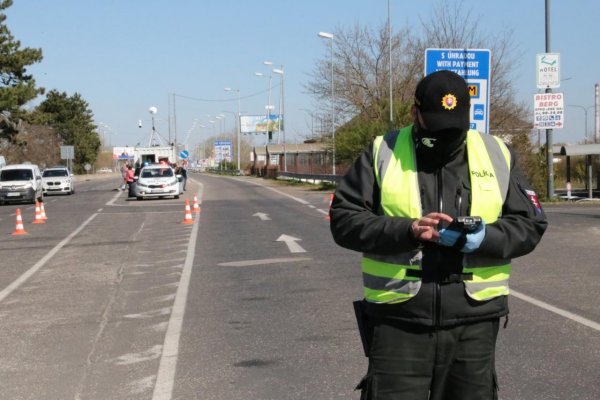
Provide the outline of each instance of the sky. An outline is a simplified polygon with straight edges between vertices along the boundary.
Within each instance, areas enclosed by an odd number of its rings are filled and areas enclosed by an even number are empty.
[[[119,146],[145,144],[150,140],[152,121],[151,107],[156,107],[155,127],[162,137],[192,146],[214,133],[234,130],[237,110],[237,92],[225,92],[226,86],[239,91],[241,115],[264,115],[268,94],[270,69],[262,62],[269,61],[284,68],[284,102],[287,142],[300,142],[311,133],[311,113],[318,113],[321,106],[304,89],[316,62],[329,57],[329,42],[316,36],[319,31],[332,32],[358,24],[375,29],[386,23],[388,16],[388,0],[281,0],[277,2],[258,0],[17,0],[6,11],[8,28],[22,46],[43,49],[43,61],[28,68],[39,86],[71,95],[78,93],[87,101],[106,145]],[[600,82],[600,49],[597,40],[600,36],[600,2],[596,0],[550,0],[550,52],[560,54],[562,84],[555,92],[563,92],[565,100],[565,129],[554,129],[553,142],[575,143],[584,140],[586,107],[589,136],[594,132],[594,85]],[[479,21],[482,32],[494,34],[512,30],[517,62],[511,66],[517,99],[533,107],[533,96],[536,92],[536,54],[545,52],[545,2],[541,0],[510,0],[496,1],[464,0],[461,6]],[[390,0],[392,31],[408,28],[419,29],[420,20],[429,20],[438,1]],[[280,76],[273,73],[271,103],[278,106]],[[252,144],[261,144],[265,140],[255,137]],[[221,121],[213,119],[218,114],[226,115]],[[28,106],[33,106],[44,98],[39,98]]]

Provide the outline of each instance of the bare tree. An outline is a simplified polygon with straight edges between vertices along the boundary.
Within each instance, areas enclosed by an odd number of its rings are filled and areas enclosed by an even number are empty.
[[[408,111],[413,99],[415,85],[423,75],[425,48],[483,48],[491,50],[490,112],[490,132],[519,147],[518,152],[526,156],[532,152],[530,140],[523,140],[530,134],[529,109],[516,101],[511,66],[516,64],[521,55],[513,39],[513,30],[486,33],[479,23],[485,19],[479,16],[473,16],[471,11],[465,10],[460,1],[443,1],[436,5],[430,18],[420,20],[420,26],[406,28],[392,36],[394,122],[399,126],[409,121]],[[338,28],[335,32],[334,61],[336,128],[336,149],[342,149],[343,160],[349,161],[355,158],[361,145],[369,142],[374,134],[383,134],[386,126],[382,124],[389,112],[389,47],[389,36],[387,24],[377,29],[362,27],[356,23],[349,29]],[[310,81],[305,85],[323,109],[330,109],[331,93],[331,67],[329,54],[324,53],[324,57],[316,62]],[[345,136],[350,137],[351,145],[345,146]],[[376,125],[375,129],[366,127],[370,123]]]

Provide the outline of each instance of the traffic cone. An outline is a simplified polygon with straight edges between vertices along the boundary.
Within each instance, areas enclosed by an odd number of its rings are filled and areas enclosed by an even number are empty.
[[[334,195],[332,194],[330,194],[329,209],[325,219],[329,221],[330,220],[330,216],[329,211],[331,208],[332,203]]]
[[[185,202],[185,216],[183,222],[182,220],[182,224],[193,224],[194,221],[193,220],[189,202],[189,199],[186,199]]]
[[[35,218],[33,222],[31,223],[36,224],[44,224],[45,222],[45,221],[42,217],[40,204],[37,200],[36,202],[35,211]]]
[[[14,235],[24,235],[29,233],[24,230],[21,214],[21,212],[19,208],[17,208],[16,211],[16,226],[15,231],[11,234]]]
[[[201,211],[197,197],[197,195],[194,195],[193,200],[193,212],[198,213],[202,212]]]
[[[44,207],[44,201],[40,202],[40,218],[45,221],[46,220],[48,220],[48,216],[47,218]]]

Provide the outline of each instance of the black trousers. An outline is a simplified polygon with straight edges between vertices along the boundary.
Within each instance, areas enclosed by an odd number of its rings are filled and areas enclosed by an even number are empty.
[[[496,319],[449,328],[437,329],[400,322],[373,321],[369,360],[369,369],[367,375],[359,385],[362,391],[361,400],[497,400],[497,385],[495,369],[495,349],[500,319]]]

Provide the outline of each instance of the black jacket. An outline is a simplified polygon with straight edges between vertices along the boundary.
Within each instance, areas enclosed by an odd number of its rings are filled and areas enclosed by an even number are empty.
[[[458,250],[433,243],[421,244],[415,241],[409,229],[413,219],[386,216],[379,213],[380,192],[373,169],[373,149],[370,145],[349,170],[336,191],[330,210],[330,228],[336,243],[346,248],[361,252],[380,254],[392,254],[414,249],[423,245],[423,281],[419,293],[409,301],[395,304],[381,304],[367,303],[367,313],[378,317],[398,319],[429,326],[452,326],[502,316],[508,313],[507,296],[502,296],[486,301],[476,301],[468,297],[461,281],[448,282],[448,277],[462,272],[462,253]],[[517,166],[511,152],[512,158],[509,188],[501,217],[496,222],[486,225],[486,236],[477,252],[503,258],[519,257],[533,251],[548,225],[543,210],[530,199],[533,190]],[[444,166],[436,165],[435,160],[426,160],[417,149],[418,179],[421,191],[422,216],[432,212],[442,212],[454,217],[470,214],[470,185],[466,148],[464,144]]]

